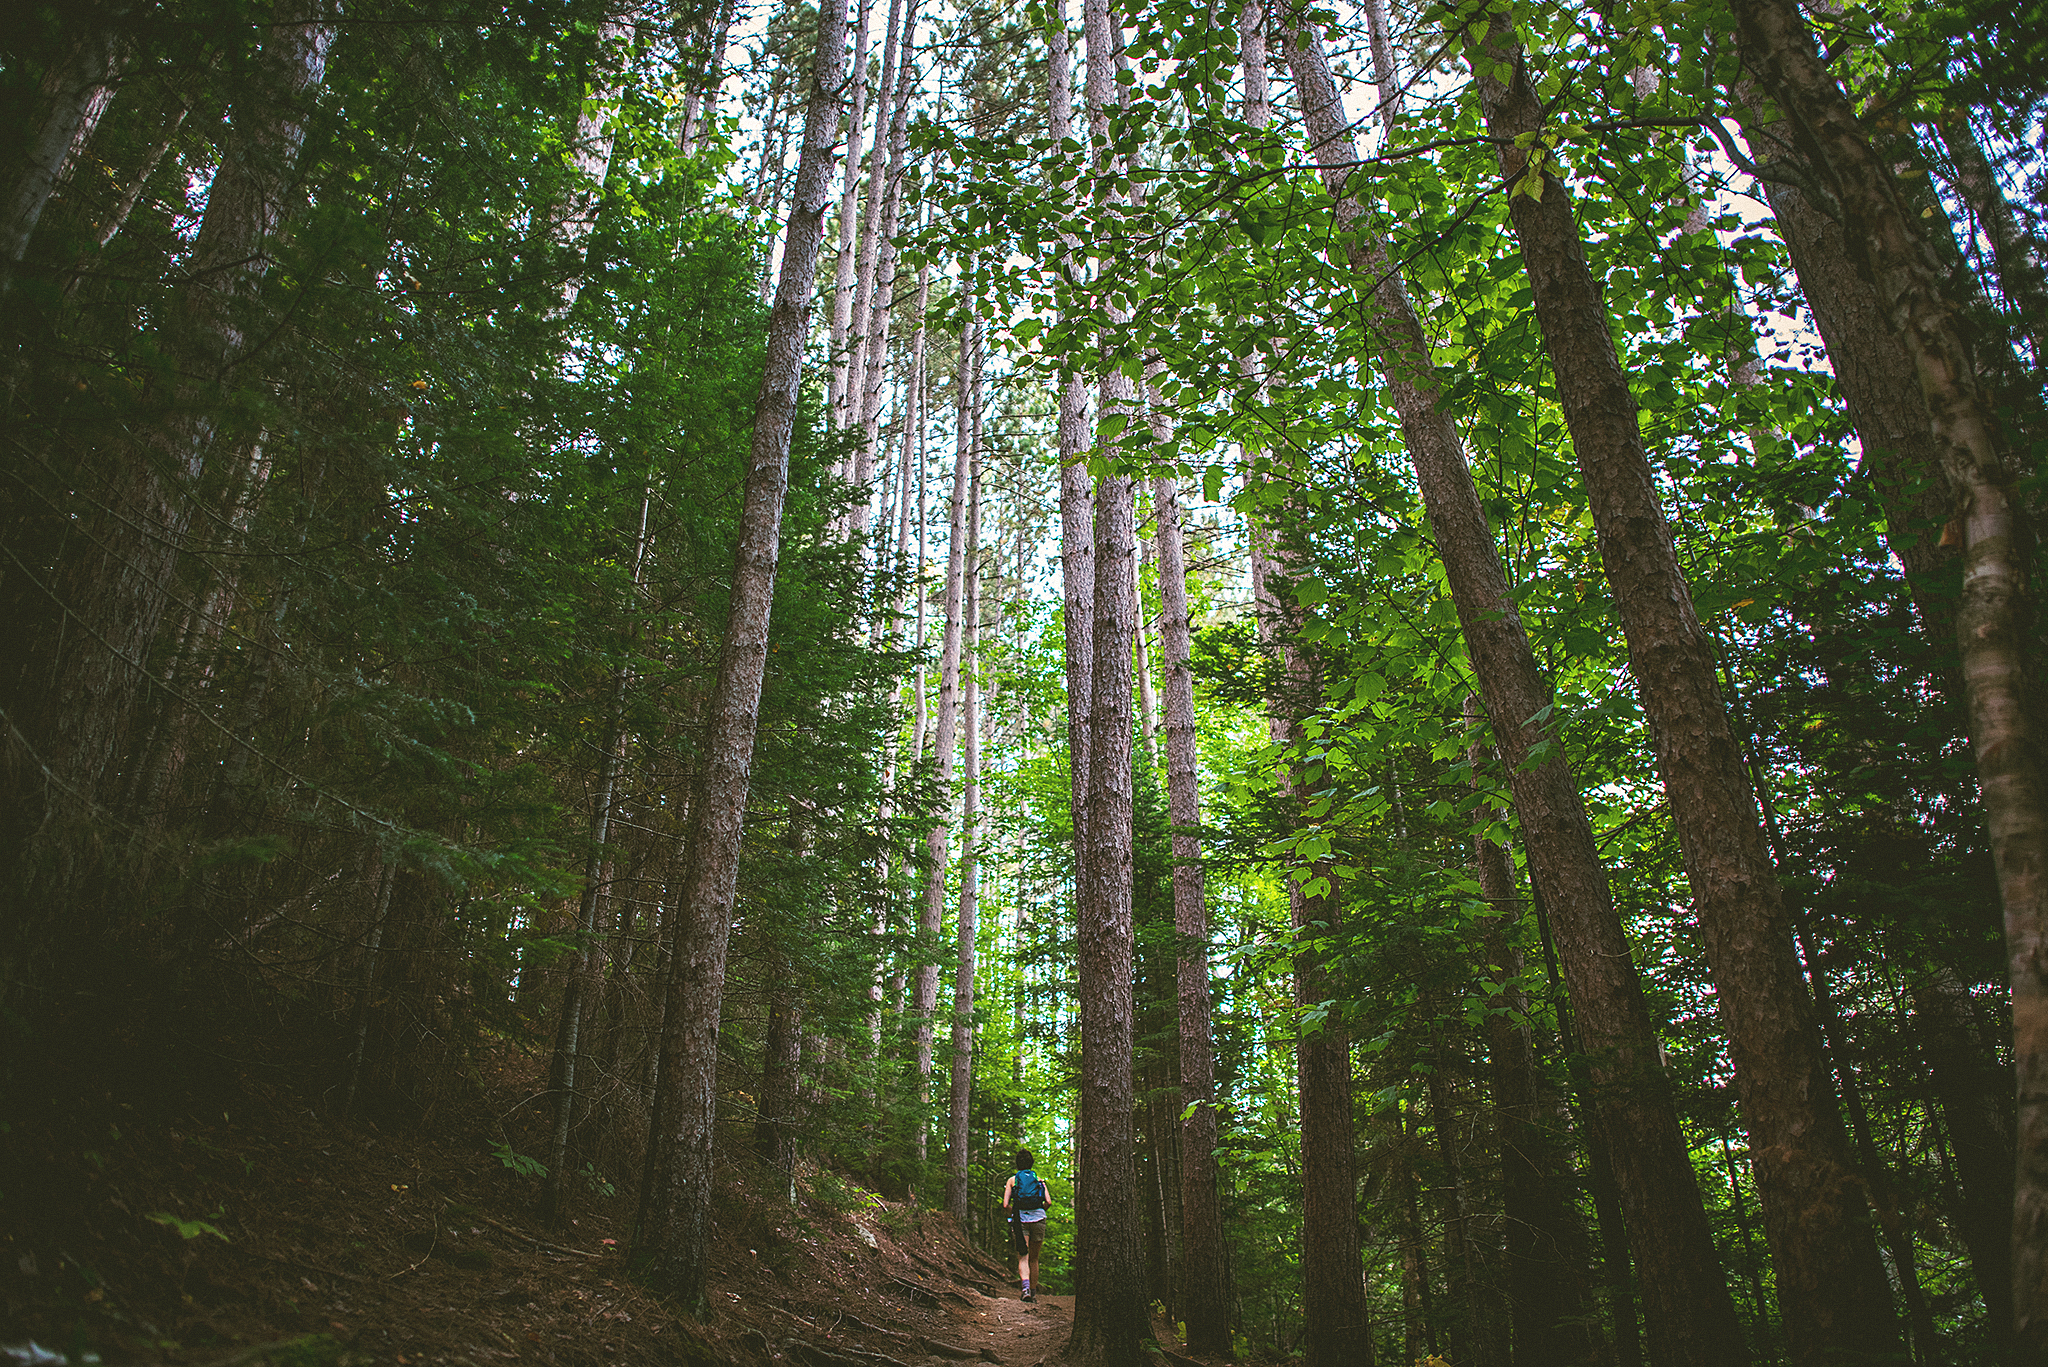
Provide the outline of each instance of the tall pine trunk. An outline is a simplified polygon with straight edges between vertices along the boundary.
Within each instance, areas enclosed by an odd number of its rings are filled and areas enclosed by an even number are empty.
[[[1076,889],[1082,887],[1087,845],[1084,821],[1088,794],[1089,710],[1092,694],[1093,660],[1092,616],[1095,569],[1092,523],[1092,487],[1085,460],[1090,447],[1086,390],[1082,378],[1077,372],[1063,378],[1058,394],[1056,435],[1060,473],[1059,493],[1070,810],[1072,822]],[[1063,0],[1055,0],[1050,9],[1048,43],[1049,133],[1056,144],[1073,136],[1072,48]],[[1076,269],[1085,267],[1084,258],[1070,257]],[[1065,245],[1071,254],[1076,244],[1070,241]]]
[[[1107,473],[1097,482],[1093,533],[1092,664],[1085,803],[1075,822],[1086,838],[1076,901],[1082,1065],[1076,1182],[1076,1304],[1073,1330],[1060,1356],[1069,1367],[1137,1367],[1150,1330],[1135,1188],[1134,1103],[1132,661],[1136,619],[1132,572],[1135,549],[1135,481],[1127,474]],[[1087,100],[1091,137],[1098,162],[1108,163],[1108,108],[1116,93],[1110,76],[1123,40],[1107,0],[1086,0]],[[1136,418],[1134,385],[1106,356],[1101,388],[1103,410]]]
[[[1716,681],[1712,648],[1692,607],[1598,286],[1590,273],[1566,184],[1514,143],[1542,130],[1544,114],[1512,25],[1496,21],[1472,48],[1480,96],[1509,192],[1509,206],[1550,364],[1593,514],[1600,555],[1617,605],[1705,943],[1751,1144],[1791,1354],[1795,1363],[1885,1361],[1901,1351],[1899,1328],[1869,1225],[1869,1211],[1847,1154],[1813,1014],[1759,817]]]
[[[1877,153],[1838,84],[1821,61],[1802,15],[1784,0],[1738,0],[1732,6],[1740,36],[1762,84],[1789,118],[1798,147],[1838,202],[1850,258],[1869,274],[1886,306],[1887,322],[1909,356],[1928,407],[1933,453],[1955,499],[1965,556],[1957,629],[1972,744],[2005,916],[2012,991],[2019,1118],[2013,1239],[2015,1332],[2024,1352],[2048,1353],[2048,778],[2044,778],[2041,727],[2025,675],[2034,615],[2027,560],[2028,531],[1989,395],[1981,385],[1962,320],[1943,290],[1941,267],[1918,229],[1891,166]]]
[[[1220,1130],[1215,1092],[1207,916],[1201,853],[1197,739],[1192,686],[1191,643],[1181,505],[1173,478],[1164,475],[1154,480],[1154,514],[1157,527],[1169,811],[1172,827],[1179,1051],[1181,1252],[1180,1303],[1189,1353],[1216,1357],[1230,1352],[1230,1302],[1215,1154]]]
[[[1597,1097],[1596,1142],[1606,1147],[1634,1243],[1655,1362],[1710,1367],[1747,1360],[1741,1330],[1728,1294],[1635,967],[1575,779],[1557,744],[1550,686],[1541,674],[1506,580],[1455,423],[1444,408],[1420,325],[1384,244],[1352,206],[1344,230],[1353,273],[1373,281],[1380,369],[1401,419],[1403,435],[1501,754],[1537,885],[1554,911],[1557,943]],[[1312,34],[1301,32],[1289,43],[1289,55],[1326,185],[1338,193],[1356,156],[1326,62]],[[1398,83],[1382,72],[1382,88]]]
[[[980,461],[978,451],[972,459],[964,614],[964,760],[961,850],[952,1023],[946,1206],[965,1227],[968,1217],[973,1059],[973,1026],[979,886],[978,862],[980,749],[978,665],[979,599]],[[976,362],[972,404],[978,407],[980,396],[979,366]],[[973,330],[972,344],[979,341],[978,330]]]
[[[816,264],[835,155],[838,89],[845,73],[845,11],[834,3],[821,12],[817,53],[780,282],[769,324],[766,361],[756,405],[724,644],[706,721],[704,756],[690,804],[689,862],[681,896],[675,947],[665,985],[659,1071],[650,1142],[655,1151],[642,1195],[634,1260],[652,1283],[698,1314],[703,1308],[709,1244],[717,1091],[718,1040],[742,835],[768,649],[768,629],[781,542],[781,524]]]

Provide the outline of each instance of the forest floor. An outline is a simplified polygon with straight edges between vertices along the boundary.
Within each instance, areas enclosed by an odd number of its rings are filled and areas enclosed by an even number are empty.
[[[970,1244],[951,1216],[881,1199],[841,1177],[806,1183],[798,1204],[720,1182],[707,1318],[692,1320],[632,1279],[625,1261],[629,1197],[581,1190],[571,1220],[552,1226],[536,1218],[539,1179],[510,1170],[491,1149],[503,1097],[532,1087],[536,1060],[521,1055],[478,1075],[498,1079],[441,1119],[384,1125],[322,1115],[333,1096],[296,1087],[277,1065],[217,1068],[203,1086],[172,1085],[131,1068],[128,1083],[55,1091],[29,1112],[10,1104],[0,1144],[0,1367],[52,1367],[60,1361],[234,1367],[268,1361],[284,1367],[486,1367],[515,1362],[562,1367],[939,1367],[967,1361],[1033,1367],[1057,1356],[1072,1324],[1073,1298],[1047,1295],[1023,1305],[1012,1268]]]

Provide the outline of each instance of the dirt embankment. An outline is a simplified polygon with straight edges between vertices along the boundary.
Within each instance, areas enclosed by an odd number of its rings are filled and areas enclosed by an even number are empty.
[[[532,1216],[537,1183],[492,1156],[488,1119],[398,1132],[324,1118],[294,1089],[243,1077],[201,1099],[182,1095],[174,1108],[88,1091],[9,1120],[0,1143],[0,1367],[53,1367],[56,1360],[222,1367],[268,1361],[284,1367],[491,1367],[514,1362],[560,1367],[944,1367],[969,1361],[1032,1367],[1057,1355],[1072,1322],[1072,1298],[1047,1296],[1023,1305],[1011,1270],[970,1246],[950,1217],[880,1200],[839,1179],[809,1184],[797,1204],[747,1191],[738,1172],[720,1193],[708,1319],[689,1320],[628,1277],[624,1256],[628,1197],[586,1190],[573,1224],[545,1227]]]

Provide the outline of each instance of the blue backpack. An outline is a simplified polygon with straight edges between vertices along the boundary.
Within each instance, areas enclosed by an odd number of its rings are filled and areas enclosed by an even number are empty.
[[[1017,1171],[1014,1193],[1015,1208],[1020,1212],[1046,1209],[1046,1188],[1031,1168]]]

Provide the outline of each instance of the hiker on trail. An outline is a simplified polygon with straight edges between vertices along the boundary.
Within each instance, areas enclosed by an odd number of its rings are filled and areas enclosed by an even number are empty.
[[[1035,1158],[1029,1149],[1020,1149],[1015,1156],[1016,1170],[1008,1180],[1003,1195],[1003,1208],[1012,1213],[1014,1250],[1017,1254],[1023,1302],[1034,1302],[1038,1276],[1038,1266],[1051,1196],[1045,1182],[1033,1170]]]

